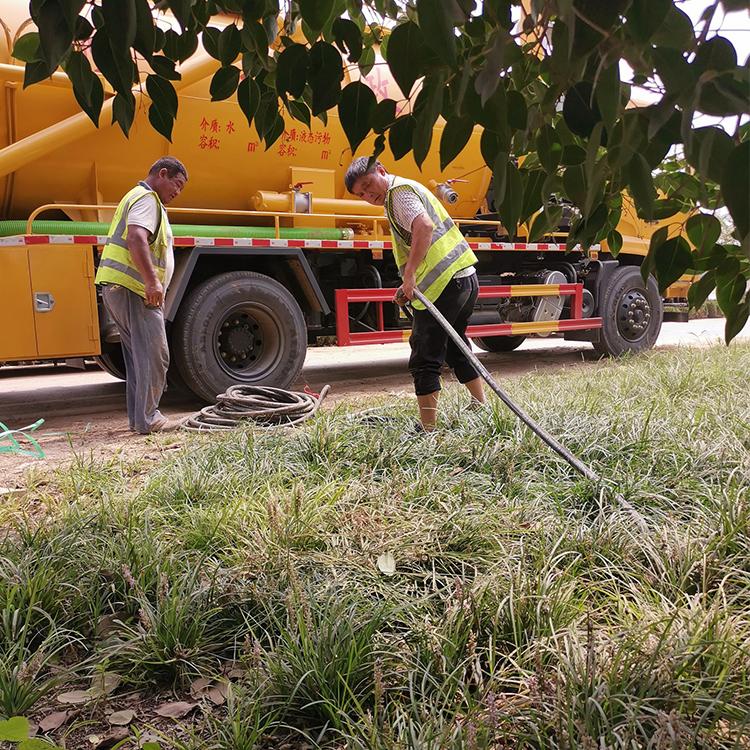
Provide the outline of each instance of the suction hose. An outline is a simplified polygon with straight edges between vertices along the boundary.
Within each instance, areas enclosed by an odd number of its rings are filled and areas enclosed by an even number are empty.
[[[599,476],[569,451],[516,404],[495,381],[488,371],[436,307],[416,287],[413,294],[421,302],[469,360],[486,383],[512,412],[550,447],[586,478],[597,483],[601,481]]]

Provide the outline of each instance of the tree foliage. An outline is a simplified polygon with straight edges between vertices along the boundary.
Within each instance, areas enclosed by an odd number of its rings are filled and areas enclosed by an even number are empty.
[[[616,229],[622,211],[622,190],[628,190],[642,220],[668,219],[685,210],[700,213],[675,229],[687,234],[692,247],[672,232],[655,232],[642,271],[655,273],[662,289],[687,270],[704,274],[690,300],[696,305],[714,289],[727,319],[727,340],[740,330],[750,315],[750,194],[750,145],[747,126],[739,127],[750,101],[750,71],[727,38],[708,30],[715,11],[747,9],[748,0],[715,0],[695,27],[676,0],[523,0],[496,0],[485,0],[476,16],[474,0],[200,0],[151,0],[30,0],[31,14],[39,30],[19,37],[13,55],[26,63],[25,86],[43,80],[61,66],[70,78],[78,104],[97,125],[104,97],[101,79],[93,71],[85,50],[116,93],[112,115],[127,136],[135,113],[133,87],[139,85],[137,59],[145,60],[153,71],[145,80],[151,125],[169,139],[178,108],[172,81],[179,80],[178,64],[190,58],[200,46],[220,63],[209,88],[214,101],[233,97],[269,147],[284,131],[280,107],[305,124],[336,107],[353,151],[374,130],[376,154],[388,143],[397,160],[411,152],[419,165],[431,149],[438,149],[443,168],[461,152],[474,125],[482,126],[481,154],[494,176],[496,209],[509,231],[533,216],[531,238],[541,237],[559,222],[559,198],[572,202],[578,211],[568,238],[569,247],[606,241],[614,254],[623,242]],[[363,83],[346,83],[345,65],[369,73],[378,48],[411,108],[405,112],[391,100],[377,102]],[[732,243],[719,243],[713,212],[726,205],[736,228]],[[696,113],[737,119],[731,133],[717,126],[693,127]],[[653,104],[628,107],[632,84],[652,91]],[[686,157],[684,168],[654,172],[677,146]],[[170,10],[181,29],[164,31],[157,23],[158,12]],[[439,143],[433,141],[433,126],[440,115],[447,123]],[[626,60],[633,72],[632,80],[622,80],[620,62]],[[230,14],[231,24],[215,20],[219,13]]]

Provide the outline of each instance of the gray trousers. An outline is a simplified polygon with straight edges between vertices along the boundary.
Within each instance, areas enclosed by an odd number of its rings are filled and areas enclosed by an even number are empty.
[[[102,286],[103,302],[119,332],[126,368],[126,400],[129,425],[130,429],[142,434],[150,433],[154,426],[166,419],[158,410],[159,401],[165,389],[169,355],[162,308],[149,308],[142,297],[126,288],[111,283]]]

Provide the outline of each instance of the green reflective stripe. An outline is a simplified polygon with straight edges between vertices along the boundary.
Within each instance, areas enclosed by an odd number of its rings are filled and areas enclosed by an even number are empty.
[[[466,243],[462,240],[435,265],[428,272],[420,281],[418,286],[423,293],[427,291],[431,285],[437,281],[439,277],[457,261],[458,261],[465,252],[470,249]]]
[[[111,258],[102,258],[99,264],[99,268],[109,268],[130,277],[141,284],[144,284],[143,279],[139,272],[125,264],[119,262]]]

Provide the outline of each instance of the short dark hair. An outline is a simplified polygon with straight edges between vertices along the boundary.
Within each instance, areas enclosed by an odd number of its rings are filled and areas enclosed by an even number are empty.
[[[362,177],[375,171],[376,168],[384,166],[379,161],[375,160],[370,164],[370,158],[365,156],[354,159],[347,170],[344,180],[347,190],[351,193],[357,180]]]
[[[182,174],[187,182],[188,176],[187,171],[183,163],[176,158],[171,156],[165,156],[157,160],[151,167],[149,171],[149,175],[157,175],[161,169],[166,169],[169,177],[172,178],[178,174]]]

